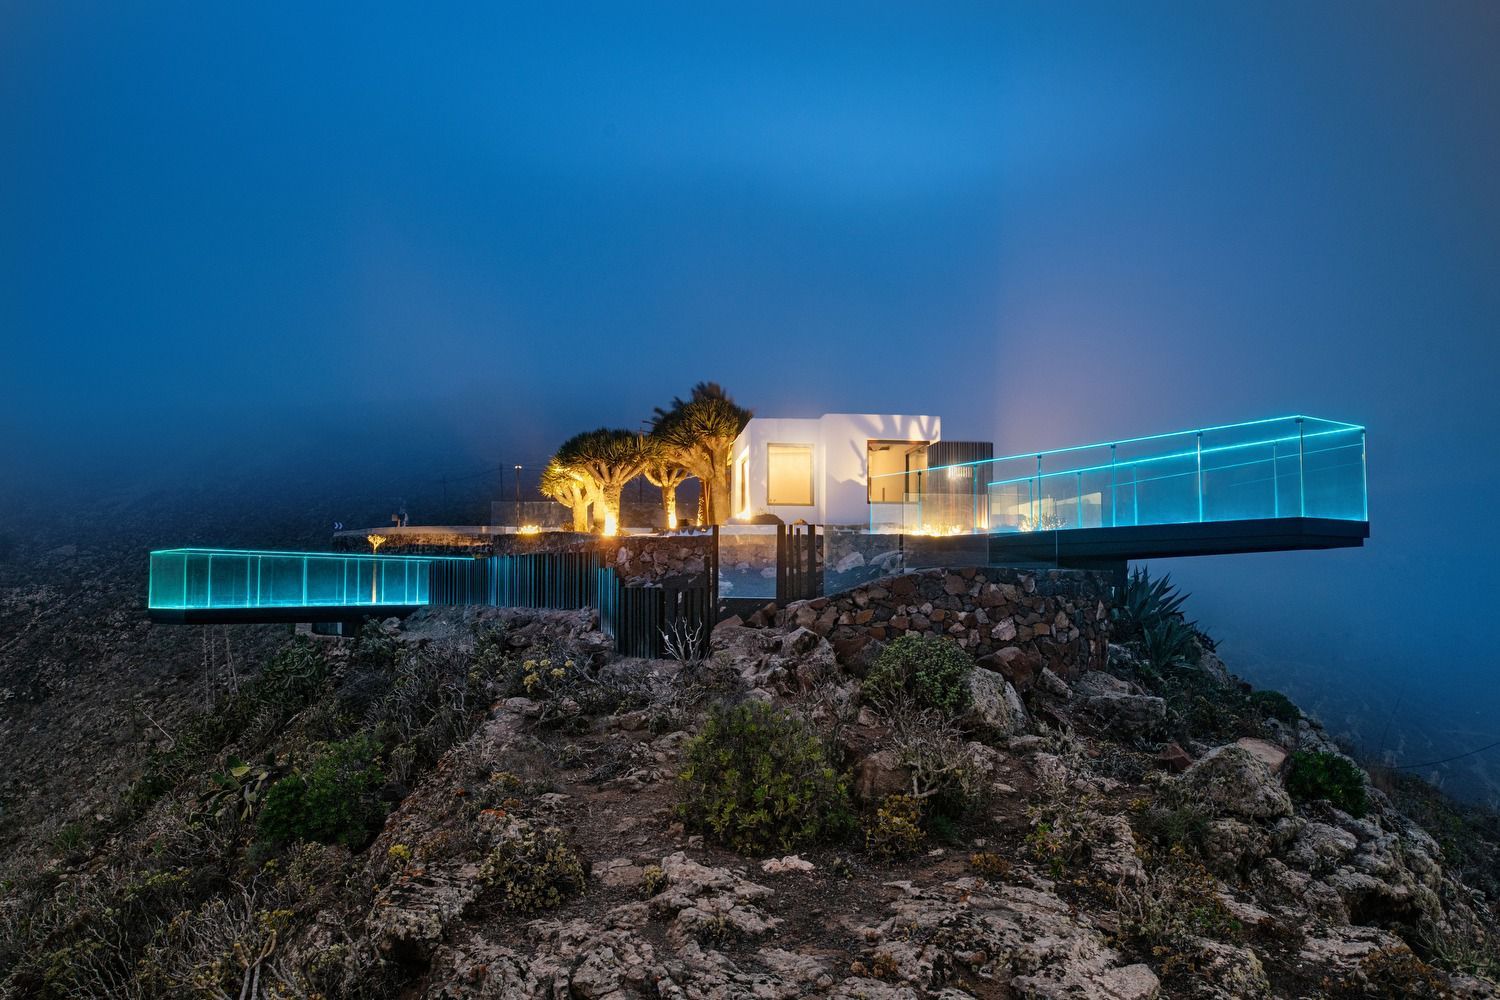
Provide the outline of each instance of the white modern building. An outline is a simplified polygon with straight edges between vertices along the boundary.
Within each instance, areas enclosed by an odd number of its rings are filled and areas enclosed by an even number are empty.
[[[747,521],[768,513],[788,523],[800,521],[814,524],[867,525],[880,522],[880,504],[888,504],[898,518],[903,490],[916,491],[917,476],[928,468],[930,447],[941,438],[941,418],[930,415],[861,414],[828,414],[814,418],[752,418],[739,436],[732,449],[731,510],[734,520]]]

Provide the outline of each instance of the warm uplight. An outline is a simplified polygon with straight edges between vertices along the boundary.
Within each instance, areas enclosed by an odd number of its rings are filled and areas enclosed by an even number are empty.
[[[923,525],[915,527],[898,529],[895,533],[922,536],[949,536],[969,533],[973,530],[956,524],[949,525]]]
[[[618,517],[614,512],[606,510],[602,530],[602,535],[608,537],[612,537],[618,534]]]
[[[518,527],[517,533],[523,535],[536,535],[541,533],[541,526],[536,524],[528,524]]]
[[[376,534],[370,534],[365,538],[371,547],[372,553],[378,552],[379,547],[385,543],[388,539],[384,536]]]

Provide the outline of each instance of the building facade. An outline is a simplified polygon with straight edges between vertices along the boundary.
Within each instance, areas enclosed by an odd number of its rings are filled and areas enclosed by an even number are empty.
[[[879,520],[879,511],[888,505],[898,514],[904,493],[917,490],[917,479],[928,467],[929,449],[941,439],[941,419],[931,415],[867,414],[826,414],[815,418],[752,418],[736,440],[731,455],[731,513],[734,520],[747,521],[767,513],[789,523],[798,521],[829,525],[868,525]]]

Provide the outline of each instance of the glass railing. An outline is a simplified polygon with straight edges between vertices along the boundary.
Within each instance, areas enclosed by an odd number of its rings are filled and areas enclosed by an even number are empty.
[[[156,550],[150,555],[149,608],[160,610],[186,610],[353,606],[408,606],[428,603],[432,562],[445,557],[359,555],[207,549]]]
[[[1006,457],[926,470],[899,502],[871,504],[870,530],[928,535],[1034,531],[1298,517],[1367,521],[1365,429],[1357,425],[1297,415]]]

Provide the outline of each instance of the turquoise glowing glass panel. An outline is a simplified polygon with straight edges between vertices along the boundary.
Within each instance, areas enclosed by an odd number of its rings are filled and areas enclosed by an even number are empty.
[[[150,560],[149,607],[164,610],[189,610],[352,606],[405,606],[425,604],[428,600],[431,565],[436,561],[457,557],[352,555],[241,550],[181,549],[152,552]]]
[[[1365,521],[1368,517],[1364,427],[1306,416],[1288,416],[1004,457],[970,464],[978,480],[972,514],[958,518],[950,498],[918,492],[905,494],[900,504],[871,505],[871,529],[943,534],[956,530],[1006,532],[1304,517]],[[944,473],[940,466],[927,472],[928,482]]]

